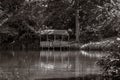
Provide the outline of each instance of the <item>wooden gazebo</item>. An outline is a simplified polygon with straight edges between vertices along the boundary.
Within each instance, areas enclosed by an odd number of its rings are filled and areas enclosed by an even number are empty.
[[[46,30],[42,30],[40,33],[41,37],[40,38],[40,47],[64,47],[68,46],[69,34],[67,30],[58,30],[48,29]],[[68,41],[64,41],[65,36],[66,37],[68,38],[66,40]],[[42,39],[45,38],[45,40]]]

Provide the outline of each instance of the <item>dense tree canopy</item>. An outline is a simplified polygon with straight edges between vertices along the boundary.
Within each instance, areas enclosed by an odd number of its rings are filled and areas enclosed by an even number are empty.
[[[97,40],[108,37],[117,36],[119,33],[119,24],[120,20],[119,19],[120,15],[119,8],[120,10],[119,3],[117,0],[29,0],[31,1],[25,0],[0,0],[0,23],[1,33],[6,33],[8,34],[12,33],[13,38],[13,42],[14,40],[18,40],[22,38],[26,38],[23,36],[29,36],[33,34],[37,36],[38,36],[39,30],[43,29],[43,25],[49,27],[47,28],[60,29],[64,29],[68,30],[70,27],[75,35],[75,28],[76,24],[75,22],[76,10],[79,10],[80,36],[84,42],[94,40],[94,39]]]

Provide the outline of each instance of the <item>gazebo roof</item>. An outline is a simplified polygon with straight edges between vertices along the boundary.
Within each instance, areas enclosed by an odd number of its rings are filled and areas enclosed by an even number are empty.
[[[43,30],[39,33],[42,35],[67,35],[68,37],[69,34],[67,30],[59,30],[49,29],[47,30]]]

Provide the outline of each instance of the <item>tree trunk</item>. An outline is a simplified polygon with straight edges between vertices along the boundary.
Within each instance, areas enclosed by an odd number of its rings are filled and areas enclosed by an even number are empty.
[[[79,20],[79,10],[76,10],[76,41],[79,42],[79,35],[80,33],[79,30],[80,32],[79,27],[80,27]]]

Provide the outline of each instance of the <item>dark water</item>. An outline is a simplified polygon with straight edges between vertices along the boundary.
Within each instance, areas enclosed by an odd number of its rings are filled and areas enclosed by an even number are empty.
[[[103,56],[105,56],[109,53],[103,52],[94,52],[76,51],[66,51],[62,52],[58,51],[38,51],[1,51],[0,54],[0,80],[37,80],[44,79],[59,78],[63,78],[76,77],[83,76],[91,74],[101,74],[100,67],[95,64],[97,60]]]

